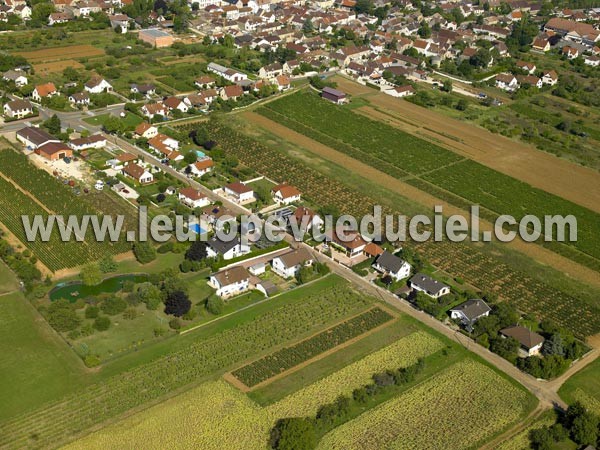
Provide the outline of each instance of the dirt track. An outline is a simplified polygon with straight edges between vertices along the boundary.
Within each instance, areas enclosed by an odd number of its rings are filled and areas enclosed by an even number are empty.
[[[460,121],[400,99],[378,92],[342,77],[336,77],[339,88],[350,94],[358,96],[363,94],[378,111],[373,108],[367,108],[369,116],[377,115],[378,119],[387,120],[394,126],[413,133],[435,137],[455,152],[522,181],[600,213],[600,173],[536,149],[525,144],[488,131],[468,123]]]
[[[415,201],[431,209],[436,205],[443,205],[445,215],[458,214],[464,215],[468,213],[416,188],[347,155],[322,144],[254,112],[247,111],[241,114],[250,122],[262,128],[267,131],[294,143],[321,157],[326,160],[330,161],[385,187],[390,190]],[[559,255],[540,246],[526,243],[518,239],[508,244],[514,249],[544,264],[550,265],[574,278],[596,287],[600,287],[600,280],[596,272]],[[493,224],[481,220],[480,227],[482,231],[487,230],[493,231]]]

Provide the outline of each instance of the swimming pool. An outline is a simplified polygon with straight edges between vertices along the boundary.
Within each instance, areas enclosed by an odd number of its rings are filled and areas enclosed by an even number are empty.
[[[193,224],[192,223],[189,227],[190,230],[197,234],[202,234],[206,233],[206,230],[205,230],[197,223]]]

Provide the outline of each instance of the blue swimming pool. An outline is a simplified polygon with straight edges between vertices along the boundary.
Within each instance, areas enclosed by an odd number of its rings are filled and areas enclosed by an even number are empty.
[[[202,234],[206,233],[206,230],[205,230],[197,223],[189,225],[189,229],[197,234]]]

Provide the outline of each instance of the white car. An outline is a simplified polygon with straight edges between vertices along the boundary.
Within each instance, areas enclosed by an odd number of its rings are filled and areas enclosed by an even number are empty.
[[[94,186],[96,190],[101,191],[102,191],[104,186],[104,182],[100,180],[98,180]]]

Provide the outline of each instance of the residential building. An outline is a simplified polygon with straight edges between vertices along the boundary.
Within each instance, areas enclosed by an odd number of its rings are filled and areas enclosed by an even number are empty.
[[[379,255],[373,264],[372,267],[379,272],[391,276],[394,280],[398,281],[408,277],[411,271],[411,267],[409,263],[387,251],[385,251],[380,255]]]
[[[113,86],[104,79],[105,78],[100,77],[94,77],[88,81],[84,86],[84,90],[92,94],[96,94],[113,91]]]
[[[222,241],[216,236],[208,241],[207,251],[208,257],[214,258],[221,257],[225,260],[229,260],[246,254],[250,252],[250,246],[242,241],[239,236],[234,239],[226,241]]]
[[[59,94],[54,84],[50,82],[42,85],[37,85],[32,93],[32,98],[36,101],[40,102],[42,99],[51,97]]]
[[[250,283],[250,274],[243,266],[235,266],[224,270],[223,270],[210,276],[209,284],[216,289],[216,294],[221,297],[226,298],[243,293],[249,289]]]
[[[254,193],[253,189],[240,182],[234,182],[224,187],[225,194],[233,198],[234,201],[238,203],[244,203],[254,201]]]
[[[97,134],[91,136],[70,140],[69,146],[74,150],[79,151],[87,149],[97,149],[105,147],[107,143],[107,139],[101,134]]]
[[[307,249],[303,247],[299,247],[273,259],[271,263],[274,272],[285,278],[290,278],[296,276],[302,267],[311,265],[315,261],[313,257]]]
[[[472,330],[472,327],[475,322],[482,317],[487,317],[491,311],[491,309],[482,299],[471,299],[449,310],[451,319],[458,320],[466,327],[469,332]]]
[[[21,87],[28,84],[28,79],[26,76],[25,72],[21,71],[13,70],[9,70],[3,74],[3,79],[6,81],[10,81],[14,82],[16,87]]]
[[[409,284],[411,288],[417,291],[422,292],[429,296],[433,298],[438,298],[442,296],[450,293],[450,287],[438,281],[427,275],[420,273],[418,273],[409,280]]]
[[[32,115],[34,110],[32,105],[29,101],[25,100],[13,100],[8,102],[4,106],[4,114],[7,118],[14,119],[20,119]]]
[[[286,205],[295,202],[300,201],[301,197],[300,191],[295,187],[284,183],[279,185],[272,188],[271,193],[274,201],[279,204],[284,204]]]
[[[145,122],[143,122],[136,127],[134,131],[136,135],[142,138],[148,139],[152,139],[158,135],[158,128]]]
[[[213,160],[209,158],[204,159],[200,160],[189,166],[191,175],[200,177],[210,172],[214,166]]]
[[[178,198],[181,203],[193,209],[200,207],[204,207],[210,204],[208,197],[203,194],[198,190],[190,187],[180,189],[178,194]]]
[[[129,163],[122,169],[122,173],[132,178],[141,184],[146,184],[150,183],[154,181],[153,175],[143,167],[135,163]]]
[[[508,338],[510,337],[515,339],[520,343],[519,356],[524,357],[534,356],[540,354],[545,339],[540,335],[522,326],[517,325],[501,329],[500,333],[503,337]]]

